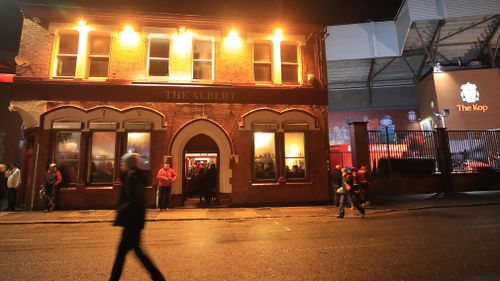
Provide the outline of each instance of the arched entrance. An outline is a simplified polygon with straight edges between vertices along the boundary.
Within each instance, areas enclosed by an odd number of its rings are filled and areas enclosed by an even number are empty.
[[[182,126],[175,134],[169,146],[169,151],[172,158],[172,166],[177,170],[185,169],[186,155],[186,151],[195,153],[200,152],[214,151],[215,147],[218,149],[217,154],[218,184],[218,202],[222,205],[230,205],[231,200],[232,186],[231,181],[232,173],[230,162],[234,153],[234,148],[230,138],[220,125],[210,120],[204,119],[198,119],[189,122]],[[184,192],[187,191],[183,187],[183,181],[178,180],[173,183],[172,190],[172,196],[173,204],[177,206],[184,205]]]
[[[183,178],[183,186],[184,206],[196,207],[200,207],[217,204],[217,194],[219,193],[218,184],[218,162],[219,148],[213,139],[208,136],[203,134],[199,134],[190,139],[186,145],[184,151],[184,158],[182,180]]]

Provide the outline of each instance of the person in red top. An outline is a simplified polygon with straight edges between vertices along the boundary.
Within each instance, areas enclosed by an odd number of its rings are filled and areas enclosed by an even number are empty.
[[[169,205],[169,201],[171,190],[172,182],[176,180],[176,175],[175,171],[171,168],[169,163],[165,162],[162,168],[158,172],[157,177],[159,184],[158,183],[159,189],[159,201],[160,211],[165,211]]]
[[[62,176],[55,163],[51,163],[47,172],[45,179],[44,186],[44,190],[46,202],[47,210],[45,210],[49,212],[52,211],[55,207],[56,203],[56,199],[55,198],[57,189],[62,181]]]
[[[364,205],[368,203],[366,200],[366,192],[369,186],[368,177],[368,171],[367,167],[364,163],[358,171],[357,170],[356,177],[357,182],[359,185],[359,190],[360,194],[361,204]]]

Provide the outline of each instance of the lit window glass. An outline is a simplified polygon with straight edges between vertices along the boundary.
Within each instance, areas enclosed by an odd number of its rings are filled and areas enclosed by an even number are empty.
[[[281,44],[281,64],[282,62],[281,68],[282,82],[285,84],[297,84],[299,80],[298,79],[298,72],[299,68],[298,59],[298,49],[296,45],[285,44]]]
[[[195,40],[193,43],[193,79],[212,80],[212,65],[213,63],[212,58],[213,46],[212,41],[200,40]]]
[[[150,170],[150,132],[129,132],[127,138],[127,153],[137,153],[141,156],[142,162],[142,169],[146,170]]]
[[[57,164],[58,169],[61,173],[63,181],[61,186],[65,186],[69,184],[76,184],[78,180],[79,165],[80,155],[80,150],[81,132],[65,132],[61,131],[56,133],[56,138],[54,152],[54,157],[53,162]]]
[[[272,48],[270,43],[256,43],[253,48],[254,54],[253,53],[254,63],[254,80],[257,82],[261,82],[272,83]]]
[[[268,132],[254,132],[254,178],[257,180],[271,180],[276,179],[276,166],[275,143],[275,134]]]
[[[59,40],[58,53],[56,63],[56,71],[55,75],[62,77],[74,77],[76,69],[76,63],[77,59],[78,47],[79,36],[78,32],[67,32],[59,35]]]
[[[89,77],[107,77],[108,75],[109,56],[110,48],[110,36],[106,34],[101,34],[91,33],[89,39]]]
[[[92,135],[92,143],[90,164],[89,175],[89,182],[92,184],[112,184],[114,176],[115,162],[115,148],[116,132],[94,132]]]
[[[306,174],[305,156],[304,149],[304,133],[300,132],[289,132],[284,134],[285,146],[285,165],[286,175],[287,179],[304,179]]]
[[[169,51],[170,43],[168,38],[151,38],[149,48],[149,76],[168,76],[169,72]]]

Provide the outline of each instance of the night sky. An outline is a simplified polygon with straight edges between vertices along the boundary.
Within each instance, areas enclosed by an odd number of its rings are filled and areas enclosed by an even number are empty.
[[[290,22],[296,21],[329,25],[347,24],[371,21],[393,20],[403,0],[212,0],[208,1],[198,0],[178,0],[174,1],[166,0],[60,0],[0,0],[0,64],[12,64],[13,57],[17,54],[21,28],[22,16],[15,2],[27,2],[41,4],[54,4],[72,7],[79,6],[91,8],[108,9],[131,12],[154,12],[173,13],[193,15],[201,15],[257,19],[272,19]]]

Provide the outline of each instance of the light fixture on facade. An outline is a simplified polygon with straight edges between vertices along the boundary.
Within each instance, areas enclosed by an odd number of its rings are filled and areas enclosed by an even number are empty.
[[[225,47],[231,49],[239,49],[241,46],[242,45],[241,40],[238,33],[235,29],[232,29],[228,34],[224,41]]]
[[[433,72],[435,73],[439,73],[443,72],[443,69],[439,62],[435,64],[433,68]]]
[[[85,20],[81,19],[79,20],[78,20],[77,24],[80,26],[86,26],[87,25]]]
[[[278,29],[275,29],[274,35],[274,39],[277,41],[282,41],[283,39],[283,30],[280,28],[276,28]]]
[[[186,28],[182,26],[178,28],[178,33],[181,34],[186,32]]]
[[[134,45],[138,43],[139,41],[139,36],[137,32],[136,33],[134,29],[132,26],[128,25],[126,26],[125,26],[123,31],[121,32],[120,37],[120,42],[125,45]]]

